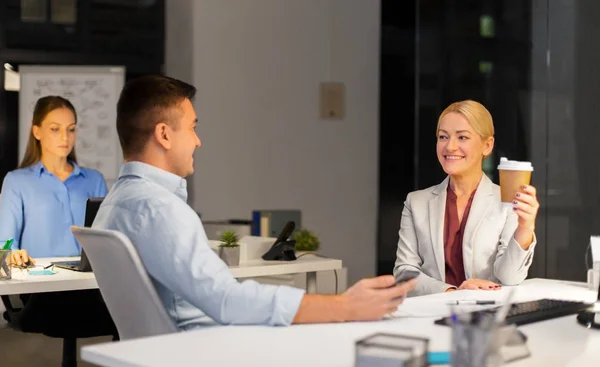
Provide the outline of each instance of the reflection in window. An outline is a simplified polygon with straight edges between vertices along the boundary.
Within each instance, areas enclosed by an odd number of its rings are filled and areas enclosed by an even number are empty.
[[[77,19],[77,11],[76,0],[51,0],[51,22],[59,24],[75,24]]]
[[[488,61],[480,61],[479,64],[479,70],[481,74],[491,74],[493,70],[493,63]]]
[[[491,38],[495,36],[495,28],[494,19],[492,16],[488,15],[483,15],[481,16],[480,17],[480,36],[483,37],[487,38]]]
[[[23,22],[40,23],[46,23],[49,21],[52,23],[70,25],[75,24],[77,20],[77,0],[21,0],[21,19]],[[48,13],[48,4],[50,10]]]
[[[47,0],[21,0],[21,20],[24,22],[39,22],[41,23],[46,22],[47,6]]]

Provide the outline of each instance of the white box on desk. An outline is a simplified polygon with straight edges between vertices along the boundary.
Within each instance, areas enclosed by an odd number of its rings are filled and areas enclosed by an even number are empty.
[[[262,255],[268,251],[275,242],[276,238],[267,237],[249,236],[244,236],[239,239],[240,249],[240,263],[242,263],[254,260],[258,260],[262,259]]]

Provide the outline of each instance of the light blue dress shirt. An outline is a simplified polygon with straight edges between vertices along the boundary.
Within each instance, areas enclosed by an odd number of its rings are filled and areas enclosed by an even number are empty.
[[[105,181],[101,173],[95,170],[80,167],[73,162],[74,170],[64,182],[48,171],[40,161],[32,166],[12,171],[5,176],[0,197],[0,241],[4,241],[11,237],[15,238],[12,249],[25,249],[32,258],[49,257],[80,256],[81,247],[70,231],[70,225],[84,225],[86,202],[88,197],[104,197],[107,193]]]
[[[304,294],[303,290],[284,286],[262,285],[250,280],[239,282],[233,277],[228,267],[210,247],[200,218],[187,203],[186,181],[180,177],[150,165],[139,162],[129,162],[122,166],[119,178],[103,202],[92,227],[120,231],[131,240],[152,280],[160,298],[168,313],[180,329],[187,329],[215,321],[221,324],[246,324],[289,325],[293,321]]]

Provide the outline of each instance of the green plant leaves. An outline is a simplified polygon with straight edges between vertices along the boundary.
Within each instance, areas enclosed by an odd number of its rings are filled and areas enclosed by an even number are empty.
[[[317,251],[320,246],[320,241],[314,232],[303,228],[294,233],[293,237],[296,242],[295,245],[295,251]]]

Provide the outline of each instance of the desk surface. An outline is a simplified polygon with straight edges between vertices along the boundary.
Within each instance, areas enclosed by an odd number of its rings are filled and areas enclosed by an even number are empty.
[[[82,358],[87,361],[104,366],[116,367],[180,365],[198,365],[281,366],[354,366],[355,341],[377,332],[387,332],[429,337],[431,351],[447,351],[450,346],[450,328],[433,324],[434,317],[400,317],[377,322],[310,325],[301,325],[286,327],[246,326],[213,326],[191,331],[149,338],[90,346],[82,348]],[[520,328],[528,337],[528,346],[532,354],[530,358],[510,364],[515,367],[526,366],[585,366],[598,365],[600,360],[600,331],[589,330],[576,323],[575,315],[526,325]],[[538,279],[532,279],[518,287],[516,302],[546,297],[583,300],[591,302],[596,299],[596,292],[587,290],[586,285]],[[461,291],[423,297],[416,297],[412,303],[439,300],[462,299]],[[484,293],[486,298],[502,299],[506,291]]]
[[[325,258],[309,255],[301,257],[294,261],[275,261],[253,260],[242,264],[238,267],[229,267],[234,277],[241,278],[279,275],[288,274],[312,272],[335,270],[342,270],[342,260],[337,259]]]
[[[0,295],[64,291],[88,289],[94,289],[98,287],[94,274],[90,272],[78,272],[55,267],[56,274],[52,275],[32,276],[27,271],[16,268],[12,268],[12,280],[0,281]],[[325,258],[313,256],[304,256],[295,261],[271,261],[255,260],[230,269],[234,277],[241,278],[267,276],[334,270],[342,269],[342,260]],[[69,258],[42,258],[36,259],[36,265],[48,265],[54,261],[78,260],[79,256]]]
[[[94,289],[98,287],[94,274],[90,272],[78,272],[55,267],[56,274],[52,275],[31,275],[25,270],[12,267],[12,279],[0,281],[0,295],[64,291],[90,289]],[[42,258],[36,259],[36,265],[48,265],[54,261],[68,261],[79,260],[79,257],[69,257],[67,258]]]

